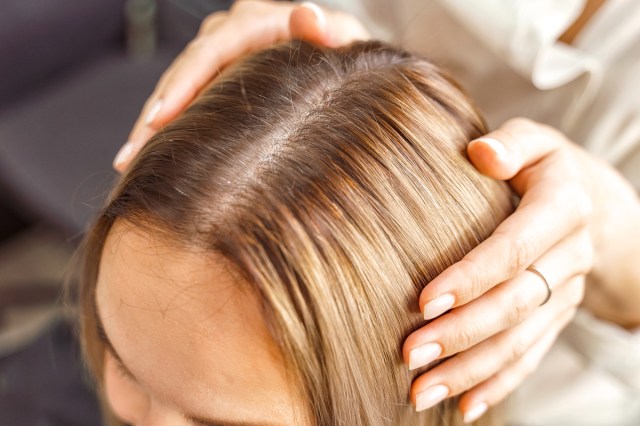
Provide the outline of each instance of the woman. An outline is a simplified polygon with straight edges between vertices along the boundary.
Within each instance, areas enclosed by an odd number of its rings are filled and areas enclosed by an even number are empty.
[[[640,185],[640,130],[636,89],[638,82],[639,8],[634,0],[541,2],[502,0],[483,2],[401,0],[393,3],[380,0],[324,1],[320,3],[351,13],[363,21],[374,36],[436,57],[446,64],[477,100],[495,130],[468,145],[468,156],[481,172],[498,179],[507,179],[522,198],[519,208],[488,240],[432,282],[421,295],[419,307],[434,320],[408,338],[404,352],[433,343],[450,347],[453,342],[466,342],[446,354],[460,353],[414,382],[412,394],[442,383],[465,393],[460,401],[461,411],[477,415],[526,382],[510,412],[512,422],[531,424],[637,424],[640,414],[640,360],[637,334],[632,331],[640,325],[640,264],[633,261],[640,253],[640,205],[636,192]],[[240,1],[227,13],[216,13],[206,19],[197,38],[166,73],[151,97],[117,163],[122,170],[149,135],[176,116],[200,88],[239,55],[278,40],[299,37],[325,45],[337,45],[369,36],[361,24],[349,15],[311,5],[298,6],[284,2]],[[583,309],[537,373],[528,379],[553,342],[560,312],[568,312],[585,289],[574,283],[582,277],[587,283]],[[541,288],[546,280],[553,289],[554,310],[538,308],[540,293],[530,294],[528,288]],[[525,270],[533,262],[544,273],[540,277]],[[506,339],[511,342],[508,351],[494,350]],[[506,120],[521,115],[553,127],[526,120]],[[573,287],[563,298],[559,288]],[[523,320],[514,328],[510,316]],[[614,165],[623,176],[599,158]]]
[[[486,132],[483,121],[461,91],[430,62],[376,42],[357,43],[340,49],[322,49],[296,42],[259,52],[231,68],[178,119],[153,138],[122,177],[85,244],[85,258],[82,288],[84,349],[115,417],[130,424],[207,424],[366,425],[459,424],[461,419],[451,403],[439,403],[442,386],[414,396],[417,413],[405,393],[415,374],[403,362],[401,340],[423,321],[421,313],[410,306],[426,284],[486,238],[513,209],[511,192],[505,184],[481,176],[464,157],[465,142]]]

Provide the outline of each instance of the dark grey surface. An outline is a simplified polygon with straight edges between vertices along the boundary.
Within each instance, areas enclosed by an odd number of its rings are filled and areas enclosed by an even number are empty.
[[[0,359],[0,426],[87,426],[102,424],[99,406],[81,361],[80,351],[72,325],[67,322],[59,320],[54,323],[31,345],[19,352]]]
[[[55,76],[62,74],[87,60],[100,55],[104,49],[112,48],[123,40],[124,26],[122,15],[124,0],[59,0],[53,1],[31,0],[0,0],[0,108],[6,106],[12,101],[34,92],[51,83]]]
[[[28,208],[72,233],[83,229],[89,217],[99,205],[114,176],[111,163],[116,152],[124,142],[136,116],[159,76],[176,54],[175,48],[160,52],[149,62],[133,62],[121,52],[112,51],[39,92],[37,98],[32,97],[15,104],[0,116],[0,179]]]
[[[50,222],[71,236],[78,235],[86,226],[113,180],[111,163],[116,152],[124,142],[137,115],[160,75],[173,58],[196,33],[202,19],[213,11],[228,8],[232,0],[159,0],[157,10],[159,45],[158,53],[145,63],[126,56],[124,34],[123,0],[64,0],[53,2],[39,0],[0,0],[0,194],[8,194],[16,211],[24,211],[24,216]]]

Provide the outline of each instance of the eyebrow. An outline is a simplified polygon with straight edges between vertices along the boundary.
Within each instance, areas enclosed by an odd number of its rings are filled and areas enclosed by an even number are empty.
[[[97,306],[97,302],[94,298],[93,309],[96,329],[95,331],[100,341],[104,344],[111,355],[115,358],[123,372],[132,380],[139,383],[134,374],[127,367],[111,342],[107,334],[100,317]],[[199,426],[274,426],[277,424],[266,422],[250,422],[234,420],[212,419],[190,414],[182,414],[187,420],[196,424]]]

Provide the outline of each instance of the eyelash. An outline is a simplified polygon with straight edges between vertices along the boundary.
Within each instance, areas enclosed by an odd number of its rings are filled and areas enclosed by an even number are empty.
[[[210,423],[205,423],[198,420],[189,416],[184,417],[190,422],[191,422],[195,425],[200,426],[215,426],[214,424]]]
[[[127,369],[125,369],[121,362],[112,355],[108,349],[105,349],[106,352],[108,357],[110,357],[116,368],[116,373],[117,371],[118,375],[131,381],[135,381],[131,376]]]
[[[120,376],[129,380],[133,382],[133,379],[128,371],[124,367],[119,360],[114,357],[106,347],[104,351],[107,351],[109,357],[111,357],[116,367],[117,372]],[[106,345],[108,341],[105,330],[99,322],[96,327],[97,329],[97,334],[99,339],[102,343]]]
[[[113,360],[117,371],[120,376],[129,380],[132,380],[128,372],[118,360],[114,359]],[[110,355],[112,358],[114,357]]]

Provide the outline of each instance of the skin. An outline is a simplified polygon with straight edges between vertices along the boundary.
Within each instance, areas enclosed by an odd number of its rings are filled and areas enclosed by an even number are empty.
[[[445,385],[448,391],[444,398],[463,393],[459,406],[463,414],[473,413],[469,420],[482,414],[481,405],[492,406],[508,396],[536,367],[580,305],[600,318],[631,329],[640,325],[640,263],[629,260],[640,257],[640,200],[631,185],[612,168],[578,147],[555,129],[526,119],[512,119],[484,137],[468,143],[469,158],[479,171],[492,178],[508,181],[522,199],[516,212],[501,225],[492,236],[430,283],[420,295],[419,306],[432,321],[409,336],[402,349],[407,364],[412,350],[426,343],[438,343],[442,349],[439,357],[452,356],[449,360],[420,376],[412,385],[410,393],[414,403],[417,395],[435,385]],[[337,46],[369,36],[357,19],[340,13],[284,3],[247,0],[236,2],[229,12],[215,13],[205,20],[198,36],[166,72],[144,109],[114,166],[123,171],[149,137],[179,114],[205,85],[211,82],[224,66],[245,54],[276,42],[299,38],[329,46]],[[583,13],[559,40],[570,44],[602,4],[603,0],[589,0]],[[533,263],[543,271],[554,293],[548,303],[540,307],[547,291],[540,278],[525,268]],[[446,294],[453,301],[449,306],[431,309],[429,303]]]
[[[177,248],[125,222],[117,221],[108,235],[102,257],[96,291],[97,312],[106,334],[126,370],[110,351],[106,351],[104,376],[106,396],[113,411],[121,420],[134,425],[203,425],[184,417],[190,415],[215,420],[214,424],[225,424],[220,420],[275,425],[296,424],[295,416],[301,414],[302,406],[286,377],[284,364],[278,349],[267,331],[258,300],[243,282],[236,279],[217,256]]]

